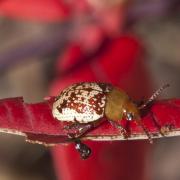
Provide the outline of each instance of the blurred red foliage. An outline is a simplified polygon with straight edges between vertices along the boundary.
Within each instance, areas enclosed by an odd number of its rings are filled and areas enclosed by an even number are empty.
[[[65,19],[69,14],[69,8],[67,4],[63,1],[55,0],[37,0],[39,1],[29,0],[24,1],[20,0],[4,0],[0,2],[0,11],[1,15],[9,16],[14,18],[18,18],[26,20],[30,20],[47,21],[57,21]]]

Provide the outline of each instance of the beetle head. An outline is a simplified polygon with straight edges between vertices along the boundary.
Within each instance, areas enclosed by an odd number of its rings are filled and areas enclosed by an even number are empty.
[[[128,100],[125,104],[124,102],[123,111],[123,117],[129,121],[133,120],[134,119],[140,119],[140,113],[138,107],[133,102],[129,100],[129,102]]]

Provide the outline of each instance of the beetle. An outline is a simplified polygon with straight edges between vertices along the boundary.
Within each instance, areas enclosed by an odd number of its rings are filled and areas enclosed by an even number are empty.
[[[77,83],[70,86],[63,90],[56,98],[53,104],[52,113],[54,118],[60,121],[65,121],[71,123],[64,128],[68,131],[68,137],[77,140],[89,131],[93,129],[99,125],[104,116],[113,126],[119,129],[125,139],[129,136],[126,130],[118,121],[122,119],[129,121],[136,120],[137,124],[141,126],[148,137],[150,143],[152,143],[152,139],[148,131],[141,120],[141,111],[155,99],[160,94],[162,90],[169,86],[169,84],[166,84],[157,90],[144,104],[138,105],[129,97],[125,91],[119,88],[107,83],[85,82]],[[80,147],[81,144],[79,140],[76,146]],[[69,133],[73,129],[77,131],[73,133]]]

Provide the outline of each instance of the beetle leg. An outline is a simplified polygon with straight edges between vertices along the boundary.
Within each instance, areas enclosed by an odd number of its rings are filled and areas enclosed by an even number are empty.
[[[74,121],[76,121],[68,125],[64,126],[64,128],[65,130],[78,129],[84,124],[80,123],[75,119]]]
[[[74,133],[70,133],[66,134],[70,137],[69,138],[75,139],[79,138],[88,132],[92,130],[98,126],[103,122],[105,122],[99,119],[93,122],[85,123],[80,123],[76,121],[76,122],[70,125],[70,126],[74,126],[70,128],[73,128],[78,131]],[[69,128],[68,130],[70,130]]]
[[[162,126],[159,124],[157,118],[153,112],[151,110],[151,113],[152,119],[155,125],[158,129],[159,133],[163,136],[166,136],[167,135],[170,130],[171,132],[172,126],[172,124],[170,124]]]
[[[80,122],[75,119],[77,118],[74,118],[74,122],[72,122],[72,123],[65,126],[64,127],[63,129],[68,130],[66,131],[70,130],[75,129],[73,130],[78,130],[84,127],[85,124],[88,124],[86,123],[80,123]]]
[[[75,149],[79,152],[82,159],[86,159],[90,156],[91,152],[91,150],[87,145],[83,143],[78,139],[76,140],[75,141]]]
[[[127,121],[125,127],[126,130],[129,136],[131,134],[130,125],[130,121]]]
[[[150,143],[152,144],[153,142],[152,138],[148,130],[143,123],[142,120],[140,120],[140,119],[136,121],[139,126],[141,126],[148,138]]]
[[[68,133],[68,137],[74,139],[75,139],[79,138],[85,134],[89,131],[93,129],[95,127],[93,123],[88,123],[86,124],[82,124],[80,125],[82,126],[77,128],[78,132],[74,133]]]
[[[121,125],[115,121],[111,120],[107,120],[111,123],[111,125],[119,129],[122,134],[126,140],[129,136],[129,135],[125,128]]]

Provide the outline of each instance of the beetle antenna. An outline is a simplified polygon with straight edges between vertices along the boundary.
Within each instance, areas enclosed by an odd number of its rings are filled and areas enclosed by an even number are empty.
[[[169,84],[165,84],[162,86],[152,94],[152,96],[143,104],[139,107],[139,109],[143,109],[144,108],[157,98],[164,89],[170,86]]]

